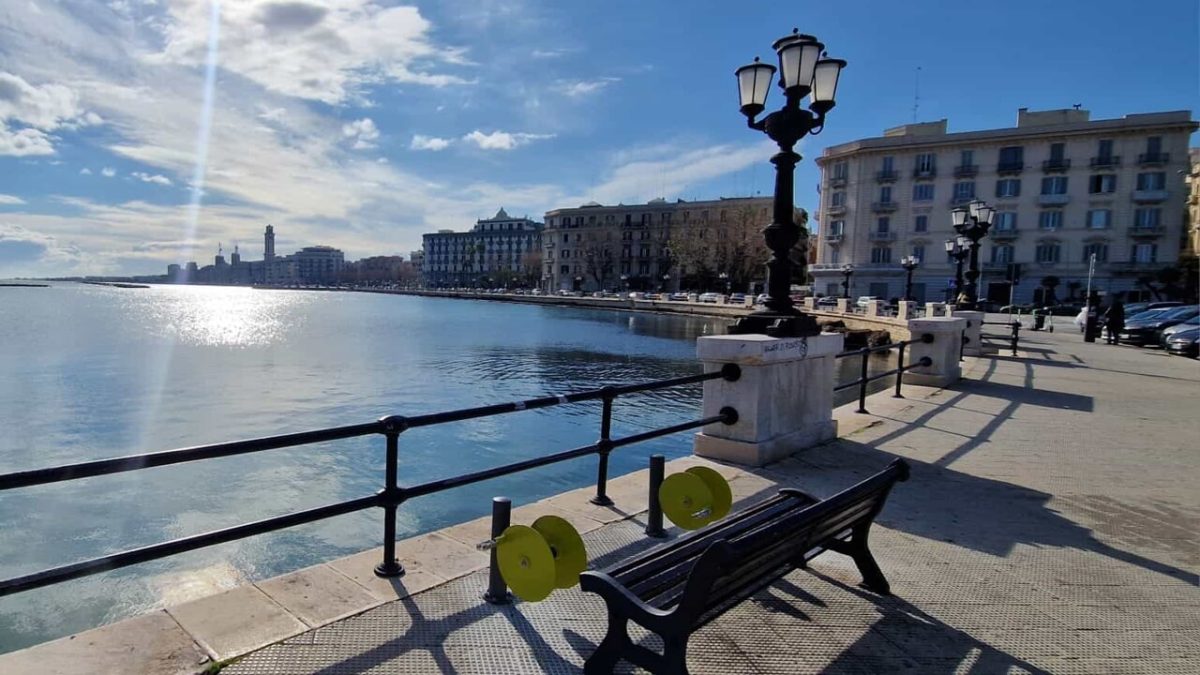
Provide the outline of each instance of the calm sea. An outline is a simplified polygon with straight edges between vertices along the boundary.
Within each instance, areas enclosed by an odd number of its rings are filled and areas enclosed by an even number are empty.
[[[64,283],[45,288],[0,288],[0,472],[369,421],[387,414],[416,414],[700,372],[694,357],[694,338],[726,331],[721,319],[369,294],[167,286],[129,290]],[[0,493],[0,577],[11,577],[85,558],[373,493],[382,486],[383,438],[372,437],[153,469]],[[380,514],[370,510],[0,599],[0,653],[379,545]],[[483,468],[592,442],[598,437],[599,403],[583,403],[408,431],[400,437],[400,481],[404,485]],[[492,495],[510,495],[517,505],[595,482],[595,458],[586,458],[411,501],[400,509],[398,530],[408,536],[485,515]],[[696,417],[700,390],[698,386],[620,398],[614,410],[614,437]],[[652,452],[678,457],[690,452],[690,436],[683,434],[616,451],[611,459],[612,476],[643,468]]]

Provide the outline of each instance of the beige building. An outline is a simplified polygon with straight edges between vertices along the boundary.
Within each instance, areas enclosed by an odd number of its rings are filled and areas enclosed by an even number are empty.
[[[1092,254],[1097,261],[1093,287],[1108,293],[1133,290],[1137,278],[1175,263],[1180,255],[1181,213],[1187,198],[1183,178],[1188,172],[1188,137],[1198,127],[1187,111],[1127,115],[1121,119],[1090,120],[1088,110],[1031,111],[1020,109],[1015,128],[947,134],[946,120],[887,129],[883,136],[828,147],[817,161],[822,171],[818,263],[811,269],[817,294],[839,295],[843,264],[854,266],[850,295],[873,295],[888,299],[903,296],[905,277],[899,259],[912,254],[923,262],[916,272],[913,295],[922,300],[944,300],[955,273],[943,242],[954,237],[950,210],[977,197],[996,208],[994,225],[980,248],[980,298],[1007,304],[1010,290],[1004,278],[1009,263],[1020,263],[1021,281],[1013,291],[1017,303],[1041,300],[1041,279],[1053,276],[1061,281],[1054,294],[1060,300],[1082,296]]]
[[[1188,194],[1184,254],[1193,257],[1200,255],[1200,148],[1190,148],[1189,153],[1189,159],[1190,169],[1187,181],[1189,189]]]
[[[624,289],[677,291],[689,271],[686,266],[678,264],[670,249],[672,236],[689,227],[714,231],[719,230],[721,225],[749,215],[760,220],[764,227],[770,220],[771,197],[750,197],[694,201],[656,199],[644,204],[605,206],[592,201],[575,208],[554,209],[545,213],[546,229],[543,238],[543,259],[542,290],[552,293],[561,290],[619,290]]]

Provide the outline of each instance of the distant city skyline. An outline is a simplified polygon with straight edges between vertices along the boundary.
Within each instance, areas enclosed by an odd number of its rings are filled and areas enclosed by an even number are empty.
[[[1050,109],[1080,104],[1099,118],[1196,107],[1200,72],[1194,40],[1200,8],[1182,0],[1147,5],[1134,14],[1119,3],[1008,3],[1003,11],[977,5],[844,3],[822,5],[693,3],[687,22],[687,46],[677,37],[678,6],[621,0],[582,7],[540,0],[384,5],[368,0],[346,0],[333,9],[315,2],[223,3],[219,16],[208,0],[96,2],[67,0],[57,4],[21,3],[6,9],[0,63],[0,277],[160,273],[169,262],[206,258],[219,242],[242,244],[247,256],[260,253],[242,234],[272,222],[289,234],[277,246],[291,251],[305,242],[325,242],[345,250],[349,259],[418,249],[422,232],[465,228],[503,203],[510,213],[535,215],[592,201],[608,204],[771,194],[771,144],[748,132],[738,111],[732,70],[757,56],[771,61],[770,42],[795,26],[824,40],[831,55],[849,61],[827,130],[805,143],[797,176],[797,205],[816,213],[819,150],[911,121],[951,120],[951,132],[1006,126],[1015,108]],[[338,54],[325,48],[331,37],[351,46]],[[1098,36],[1118,36],[1125,50]]]

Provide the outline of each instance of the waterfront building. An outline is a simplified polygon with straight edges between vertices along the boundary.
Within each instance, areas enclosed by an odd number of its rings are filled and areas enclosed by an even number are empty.
[[[1189,163],[1187,211],[1185,215],[1185,233],[1184,255],[1190,257],[1200,256],[1200,148],[1189,148]]]
[[[493,218],[479,219],[470,231],[441,230],[423,235],[422,279],[425,286],[433,288],[456,287],[523,287],[535,283],[541,265],[539,257],[542,245],[542,224],[526,217],[513,218],[502,207]]]
[[[338,281],[345,263],[343,251],[329,246],[312,246],[303,248],[287,258],[296,263],[298,276],[301,283],[332,283]]]
[[[675,291],[694,274],[705,253],[721,245],[714,241],[711,246],[703,241],[703,232],[711,232],[715,238],[723,228],[740,229],[759,246],[762,228],[770,221],[771,197],[751,197],[696,201],[655,199],[643,204],[606,206],[591,201],[578,207],[549,210],[545,215],[546,229],[543,238],[543,264],[541,283],[543,291],[552,293],[561,290],[593,291],[602,289]],[[760,268],[767,254],[763,246],[763,255],[753,263]]]
[[[415,250],[410,253],[410,262],[413,269],[415,271],[417,280],[423,280],[424,252],[423,250]]]
[[[854,265],[851,295],[870,295],[890,299],[904,294],[905,274],[899,259],[911,255],[921,260],[912,290],[918,300],[947,300],[955,269],[943,243],[953,237],[950,210],[977,197],[996,207],[995,223],[980,248],[980,298],[1007,304],[1011,288],[1005,279],[1010,262],[1020,264],[1022,278],[1012,294],[1017,302],[1041,302],[1047,293],[1041,281],[1058,282],[1054,297],[1060,301],[1081,299],[1092,254],[1097,258],[1093,288],[1109,293],[1133,290],[1133,298],[1143,293],[1136,281],[1176,262],[1180,254],[1181,217],[1186,197],[1182,177],[1188,173],[1188,137],[1197,127],[1189,111],[1131,114],[1119,119],[1091,120],[1088,110],[1074,109],[1043,111],[1018,110],[1017,127],[948,134],[946,120],[906,125],[886,130],[883,135],[828,147],[816,161],[821,170],[820,239],[816,265],[811,269],[816,293],[840,296],[843,264]]]
[[[182,275],[177,264],[168,265],[168,281],[176,283],[225,284],[261,284],[282,285],[335,283],[340,280],[345,264],[343,251],[327,246],[317,246],[307,247],[289,256],[280,257],[275,255],[275,234],[273,226],[267,224],[264,235],[264,261],[243,261],[236,245],[230,261],[226,261],[220,244],[212,265],[200,267],[194,262],[188,262]]]

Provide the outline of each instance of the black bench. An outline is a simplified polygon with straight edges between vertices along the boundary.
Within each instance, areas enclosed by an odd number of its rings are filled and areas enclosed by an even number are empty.
[[[603,596],[609,616],[608,633],[584,665],[587,675],[610,674],[622,658],[655,674],[686,674],[686,646],[691,633],[720,614],[828,549],[853,557],[868,589],[880,594],[889,595],[889,585],[868,547],[868,532],[895,482],[908,479],[908,463],[897,459],[881,472],[828,499],[818,500],[796,489],[782,489],[777,495],[711,525],[600,571],[586,571],[581,576],[581,589]],[[662,638],[665,653],[661,655],[630,640],[626,627],[630,619]]]

